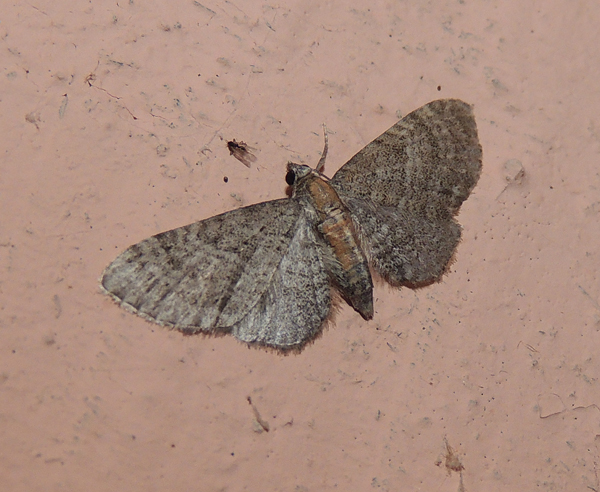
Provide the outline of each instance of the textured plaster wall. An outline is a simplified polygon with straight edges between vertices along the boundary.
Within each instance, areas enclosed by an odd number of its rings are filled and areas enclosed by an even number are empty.
[[[290,1],[270,2],[188,1],[35,1],[3,4],[0,23],[0,491],[367,491],[600,490],[597,466],[600,461],[600,281],[600,155],[600,9],[595,1]],[[230,338],[185,337],[150,324],[122,310],[99,292],[97,280],[104,267],[125,247],[155,233],[248,204],[284,196],[284,171],[287,160],[316,164],[322,146],[321,123],[330,129],[329,175],[403,114],[439,97],[457,97],[474,104],[484,153],[483,178],[459,214],[465,235],[451,272],[442,283],[417,291],[377,287],[375,320],[366,322],[347,306],[339,312],[336,325],[297,357],[249,349]],[[249,169],[230,156],[224,142],[234,138],[254,146],[258,160]]]

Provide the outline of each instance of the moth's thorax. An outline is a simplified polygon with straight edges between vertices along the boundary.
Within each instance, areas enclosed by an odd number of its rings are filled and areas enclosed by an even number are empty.
[[[358,247],[358,242],[350,214],[331,185],[319,176],[311,177],[307,181],[308,196],[320,219],[319,230],[326,238],[335,252],[336,256],[345,270],[349,270],[354,264],[357,258],[355,252]]]
[[[292,197],[307,197],[316,209],[325,213],[336,208],[345,208],[338,195],[331,185],[327,177],[315,170],[307,166],[290,163],[288,165],[288,173],[293,173],[294,177],[292,192]]]
[[[296,174],[296,180],[293,186],[293,197],[300,198],[306,198],[314,208],[319,218],[319,230],[324,234],[330,233],[338,234],[343,231],[348,235],[355,236],[354,226],[348,210],[339,197],[327,178],[316,171],[306,166],[294,165],[289,165],[290,169]]]
[[[344,297],[366,319],[371,319],[373,315],[372,294],[372,282],[366,258],[361,248],[350,213],[327,178],[315,170],[307,171],[305,165],[291,168],[296,174],[293,196],[306,198],[314,208],[318,216],[317,229],[329,246],[335,258],[335,266],[332,272]]]

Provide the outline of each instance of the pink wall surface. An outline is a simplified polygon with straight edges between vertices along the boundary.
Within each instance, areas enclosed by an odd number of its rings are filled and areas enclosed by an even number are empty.
[[[44,0],[3,5],[0,24],[0,490],[13,491],[498,491],[600,491],[600,281],[600,9],[595,1],[390,2],[283,0],[279,2],[180,1],[54,2]],[[334,326],[298,356],[249,349],[232,338],[183,337],[125,312],[99,291],[98,276],[122,249],[149,236],[244,205],[285,196],[285,165],[288,160],[316,165],[322,146],[321,124],[330,130],[327,175],[405,114],[432,99],[455,97],[474,104],[484,156],[483,176],[459,215],[465,232],[450,274],[440,283],[418,291],[376,286],[374,320],[367,322],[344,305]],[[255,147],[258,159],[249,169],[229,155],[225,142],[234,138]],[[269,424],[265,432],[256,417]]]

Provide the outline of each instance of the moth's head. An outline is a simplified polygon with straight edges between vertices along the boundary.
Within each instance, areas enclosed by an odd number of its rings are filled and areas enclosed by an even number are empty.
[[[310,182],[311,182],[315,179],[319,179],[328,180],[328,178],[322,174],[316,169],[311,168],[310,166],[288,162],[287,166],[286,183],[289,185],[286,192],[289,196],[296,196],[304,194],[308,192],[307,190]]]
[[[306,165],[291,163],[293,162],[288,162],[287,167],[287,173],[285,178],[286,182],[289,186],[294,187],[301,180],[312,173],[313,169]]]
[[[286,192],[289,196],[295,196],[299,193],[302,194],[302,191],[308,182],[306,178],[314,174],[317,174],[315,170],[306,165],[291,163],[293,162],[288,162],[287,167],[287,173],[285,179],[287,184],[289,185]]]

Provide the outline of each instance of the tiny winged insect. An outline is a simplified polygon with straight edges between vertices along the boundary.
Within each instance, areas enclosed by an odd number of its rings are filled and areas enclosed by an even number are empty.
[[[286,180],[292,189],[292,197],[255,204],[150,237],[126,250],[107,267],[101,279],[103,289],[124,307],[149,320],[191,334],[232,335],[249,345],[271,347],[281,352],[300,351],[320,334],[331,317],[332,308],[340,296],[366,320],[373,318],[373,295],[372,270],[394,287],[420,287],[440,280],[451,262],[462,232],[454,217],[480,178],[482,153],[471,107],[460,100],[436,100],[409,114],[351,158],[330,180],[322,174],[327,145],[316,169],[288,162]]]
[[[230,155],[234,156],[237,160],[243,163],[246,167],[250,167],[252,162],[256,162],[257,158],[250,150],[255,150],[250,147],[243,141],[238,142],[234,139],[227,142],[227,146],[230,152]]]

